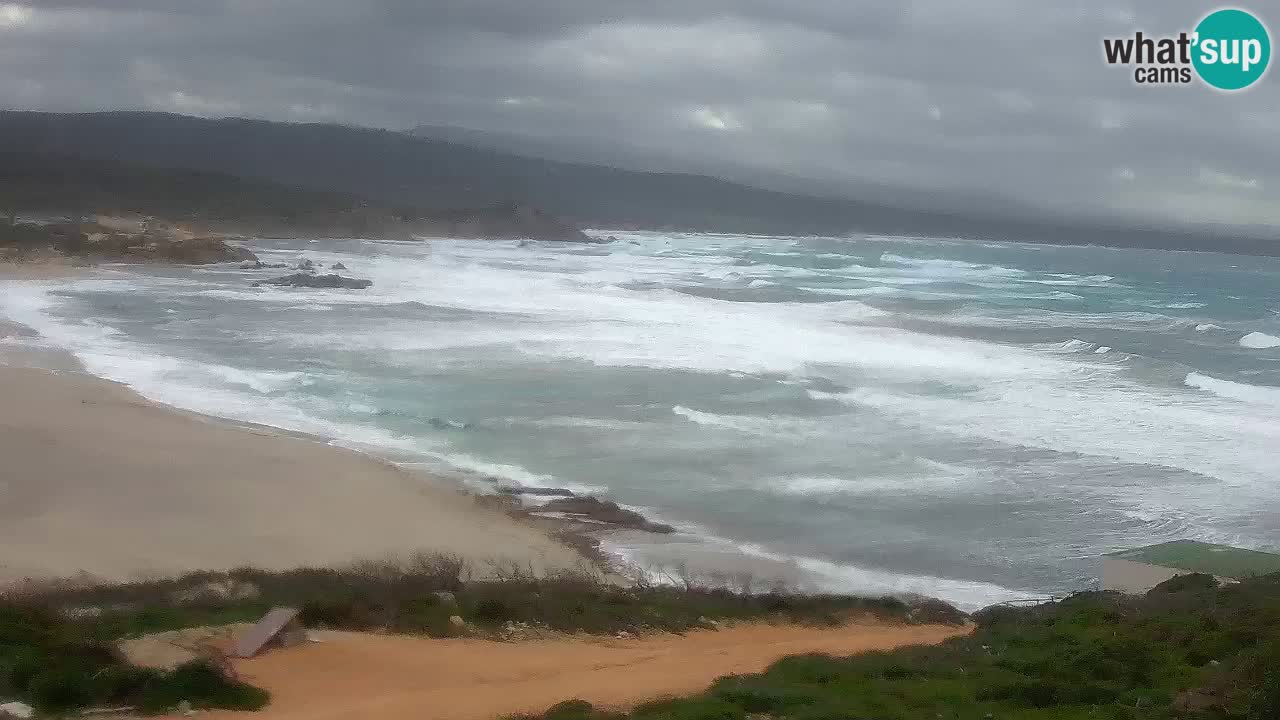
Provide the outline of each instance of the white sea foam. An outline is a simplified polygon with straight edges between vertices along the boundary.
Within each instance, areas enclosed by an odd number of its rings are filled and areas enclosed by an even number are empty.
[[[1110,284],[1114,277],[1107,275],[1097,275],[1081,276],[1069,274],[1053,273],[1046,274],[1054,279],[1035,278],[1026,280],[1032,283],[1047,285],[1093,287],[1104,287]]]
[[[1135,385],[1123,377],[1094,374],[1056,383],[998,382],[962,398],[914,394],[867,388],[847,393],[840,399],[851,404],[872,407],[899,421],[964,437],[981,437],[1009,444],[1182,469],[1214,478],[1237,491],[1219,503],[1246,507],[1261,497],[1271,497],[1274,460],[1270,448],[1280,446],[1280,417],[1270,408],[1217,403],[1195,403],[1162,390]]]
[[[860,328],[886,314],[858,302],[806,303],[741,303],[694,296],[670,290],[630,290],[610,284],[627,276],[627,268],[608,258],[590,273],[547,273],[524,269],[496,269],[476,262],[477,255],[489,261],[507,251],[489,246],[482,250],[463,242],[437,248],[429,263],[369,259],[375,294],[362,296],[367,303],[417,301],[429,306],[510,318],[510,326],[461,329],[444,327],[440,333],[423,333],[418,325],[379,329],[376,343],[393,350],[433,349],[456,339],[477,344],[503,343],[527,355],[583,360],[597,365],[684,369],[703,372],[805,373],[811,364],[850,365],[887,373],[932,376],[999,376],[1063,372],[1051,360],[1014,348],[885,328]]]
[[[1280,337],[1275,336],[1259,332],[1251,332],[1239,339],[1239,346],[1252,349],[1267,349],[1280,347]]]
[[[1280,411],[1280,387],[1262,386],[1218,379],[1198,373],[1194,372],[1187,374],[1185,381],[1187,386],[1208,392],[1217,396],[1247,403],[1267,406]]]
[[[450,468],[463,471],[478,479],[496,479],[501,484],[525,487],[555,487],[567,489],[579,494],[597,494],[608,490],[600,486],[572,481],[546,474],[536,473],[516,464],[488,461],[465,453],[445,450],[443,451],[425,451],[420,454],[434,459]],[[489,485],[487,489],[491,491],[493,485]]]
[[[956,260],[935,258],[920,258],[906,257],[892,253],[883,253],[880,257],[880,262],[919,269],[946,276],[961,275],[970,276],[974,275],[985,276],[1018,276],[1025,275],[1025,271],[1018,269],[999,266],[974,263]]]
[[[823,591],[865,595],[916,596],[938,597],[965,611],[972,611],[1001,602],[1039,597],[1044,594],[1005,587],[986,582],[891,571],[839,563],[826,559],[781,553],[755,543],[737,541],[709,534],[694,534],[698,541],[721,552],[728,551],[801,571],[806,582]],[[644,547],[624,544],[606,537],[602,543],[602,549],[620,559],[623,564],[644,570],[650,566]],[[659,568],[647,572],[650,582],[673,583],[680,581]],[[766,571],[757,580],[768,584],[771,580]]]
[[[896,475],[807,476],[792,476],[771,479],[763,483],[765,488],[784,495],[813,496],[903,495],[925,493],[935,496],[939,494],[952,494],[962,490],[972,474],[965,472],[940,471],[923,464],[917,472],[906,469]]]
[[[75,323],[54,318],[50,312],[57,303],[47,292],[58,285],[9,285],[0,300],[0,313],[39,332],[44,337],[72,352],[90,373],[125,384],[148,399],[195,412],[332,438],[354,445],[415,452],[423,447],[420,441],[374,427],[335,422],[308,413],[285,399],[259,395],[298,381],[300,373],[261,372],[161,355],[121,338],[117,329],[90,322]]]
[[[539,418],[505,418],[510,424],[529,424],[545,427],[615,431],[634,431],[647,427],[650,423],[622,420],[610,418],[567,416],[552,416]]]
[[[1127,311],[1107,312],[1081,312],[1062,310],[1024,309],[995,309],[978,306],[961,308],[950,315],[925,316],[931,322],[949,325],[974,327],[1044,329],[1076,328],[1127,329],[1147,331],[1171,331],[1192,326],[1192,321],[1156,313]]]
[[[676,405],[672,409],[672,413],[704,427],[730,430],[750,435],[778,437],[788,437],[795,440],[810,438],[824,429],[824,422],[817,419],[790,416],[772,415],[763,416],[751,415],[735,415],[711,413]]]

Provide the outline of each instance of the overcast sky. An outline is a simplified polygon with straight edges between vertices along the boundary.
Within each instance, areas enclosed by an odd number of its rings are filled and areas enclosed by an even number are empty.
[[[235,115],[299,121],[331,121],[399,129],[430,124],[621,142],[678,156],[763,167],[809,177],[863,179],[895,185],[1000,194],[1059,209],[1120,210],[1176,220],[1280,224],[1280,75],[1273,70],[1250,90],[1227,95],[1200,85],[1137,87],[1130,70],[1103,64],[1101,38],[1189,30],[1213,5],[1183,0],[915,0],[268,0],[0,0],[0,106],[53,110],[152,109],[207,116]],[[1262,2],[1246,5],[1274,28]]]

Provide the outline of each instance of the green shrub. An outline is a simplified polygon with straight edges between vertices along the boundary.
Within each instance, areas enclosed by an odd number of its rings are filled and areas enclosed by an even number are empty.
[[[97,632],[86,624],[65,619],[50,608],[28,604],[0,604],[0,694],[19,697],[45,712],[61,713],[93,705],[137,705],[149,711],[162,711],[185,699],[198,706],[239,709],[258,709],[266,703],[266,694],[261,690],[227,680],[212,666],[201,664],[184,666],[170,673],[131,667],[120,661],[110,644],[96,639]]]
[[[204,661],[194,661],[153,678],[143,689],[137,700],[139,708],[147,712],[160,712],[173,707],[185,700],[195,708],[215,708],[250,711],[264,708],[270,698],[265,691],[240,682],[228,681],[217,668]]]

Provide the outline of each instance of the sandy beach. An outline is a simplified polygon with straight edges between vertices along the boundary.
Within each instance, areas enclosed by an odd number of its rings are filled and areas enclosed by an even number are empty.
[[[354,560],[423,551],[453,553],[471,559],[480,575],[492,559],[540,569],[577,567],[585,559],[540,531],[476,504],[473,498],[442,482],[415,475],[362,455],[309,440],[243,428],[154,405],[122,386],[74,372],[2,367],[0,375],[0,582],[30,577],[67,576],[83,572],[110,579],[249,566],[268,569],[343,564]]]
[[[470,559],[479,576],[495,561],[540,569],[581,567],[587,560],[544,532],[486,508],[448,482],[427,477],[312,439],[243,426],[156,405],[123,386],[78,372],[73,357],[52,352],[27,355],[5,341],[0,380],[0,582],[87,574],[109,580],[248,566],[268,569],[345,564],[358,559],[406,555],[419,551],[451,553]],[[10,266],[0,270],[0,280],[49,275],[52,269]],[[29,331],[14,325],[0,326],[0,341]]]

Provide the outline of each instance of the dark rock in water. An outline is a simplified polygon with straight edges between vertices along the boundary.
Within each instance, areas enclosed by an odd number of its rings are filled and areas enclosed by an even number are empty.
[[[289,266],[285,263],[264,263],[260,261],[243,263],[240,267],[242,269],[283,269]]]
[[[343,263],[339,262],[331,265],[331,269],[336,270],[344,270],[348,269]]]
[[[537,508],[537,512],[557,512],[622,528],[666,534],[675,533],[675,528],[666,524],[651,522],[639,513],[622,508],[612,501],[604,501],[594,497],[569,497],[555,499]]]
[[[523,495],[545,497],[576,497],[574,492],[564,488],[542,487],[501,486],[496,490],[500,493],[506,495],[521,496]]]
[[[316,264],[310,259],[302,258],[304,259],[299,260],[295,267],[297,269],[304,272],[315,272],[317,268]]]
[[[254,286],[265,285],[318,288],[365,289],[372,285],[372,280],[344,277],[336,274],[316,275],[302,272],[253,283]]]
[[[637,240],[628,240],[628,244],[638,246],[642,244]]]

